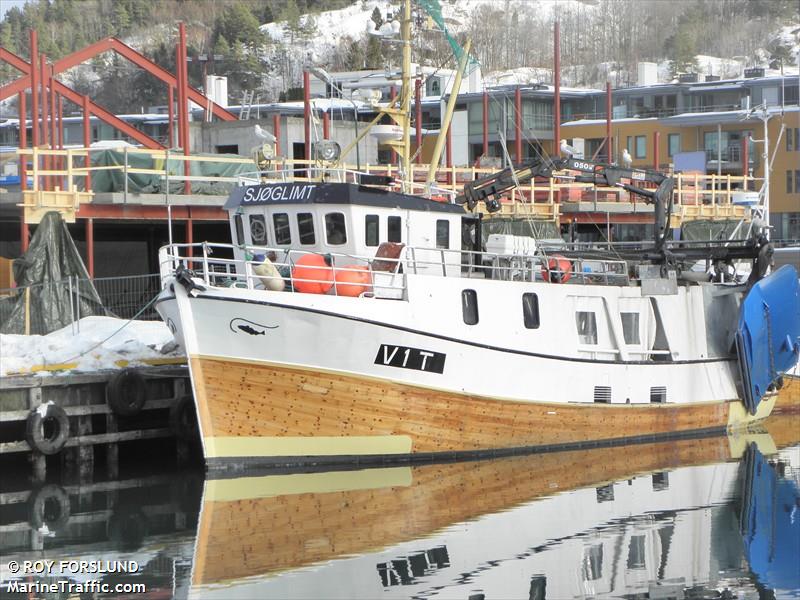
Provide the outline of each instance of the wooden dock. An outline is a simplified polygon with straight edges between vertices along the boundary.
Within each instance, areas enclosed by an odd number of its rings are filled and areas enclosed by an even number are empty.
[[[0,378],[0,458],[13,454],[28,453],[35,480],[44,481],[48,466],[60,461],[61,467],[75,473],[81,481],[90,479],[95,466],[95,447],[103,444],[107,476],[115,477],[118,472],[119,443],[176,437],[178,458],[188,453],[191,432],[179,431],[181,418],[176,413],[191,403],[191,388],[187,366],[178,364],[43,376],[32,374]],[[31,427],[38,428],[40,441],[31,437]]]

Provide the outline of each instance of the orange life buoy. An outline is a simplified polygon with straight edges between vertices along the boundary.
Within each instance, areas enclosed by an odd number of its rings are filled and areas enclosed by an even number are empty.
[[[339,269],[338,267],[334,274],[334,294],[341,296],[356,297],[371,289],[372,285],[372,278],[368,267],[359,265],[347,265]]]
[[[323,294],[329,291],[333,284],[333,276],[329,261],[326,257],[316,254],[305,254],[296,261],[292,271],[292,281],[295,290],[304,293]]]
[[[571,278],[572,266],[571,262],[561,255],[557,255],[549,259],[542,272],[542,276],[545,281],[556,283],[566,283]]]

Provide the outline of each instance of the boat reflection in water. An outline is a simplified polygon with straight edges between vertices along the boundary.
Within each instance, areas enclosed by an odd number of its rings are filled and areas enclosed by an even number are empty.
[[[768,431],[743,436],[706,438],[458,463],[337,472],[268,475],[207,481],[200,515],[190,597],[247,598],[384,598],[402,597],[485,598],[568,598],[592,596],[683,597],[724,589],[753,598],[772,588],[800,595],[800,492],[800,424],[796,415],[768,420]]]

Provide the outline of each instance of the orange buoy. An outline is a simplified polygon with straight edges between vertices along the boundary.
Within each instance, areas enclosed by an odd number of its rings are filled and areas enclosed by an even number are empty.
[[[319,254],[305,254],[296,261],[292,271],[292,281],[295,290],[304,293],[323,294],[329,291],[333,284],[332,279],[332,270],[330,266],[329,259]]]
[[[571,278],[572,266],[571,262],[566,258],[560,255],[557,255],[549,259],[542,272],[542,276],[545,281],[556,283],[566,283]]]
[[[348,265],[337,269],[334,274],[334,294],[341,296],[356,297],[367,291],[371,290],[372,286],[372,278],[368,267],[359,265]]]

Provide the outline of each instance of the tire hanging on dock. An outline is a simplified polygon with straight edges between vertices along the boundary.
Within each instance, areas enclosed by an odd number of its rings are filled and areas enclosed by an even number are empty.
[[[32,492],[28,500],[29,514],[29,523],[32,529],[38,531],[45,526],[49,532],[56,532],[66,526],[71,514],[71,508],[68,493],[61,487],[54,484],[47,484]]]
[[[170,429],[177,438],[183,441],[190,442],[197,440],[199,437],[199,430],[193,397],[190,395],[184,395],[176,402],[171,406],[169,417]]]
[[[117,416],[124,417],[134,416],[141,412],[146,400],[146,383],[143,377],[135,369],[125,369],[115,374],[108,383],[106,391],[108,405]]]
[[[64,409],[52,403],[48,402],[31,411],[27,417],[26,428],[26,439],[33,450],[44,455],[52,455],[60,452],[68,440],[69,436],[69,419]]]

